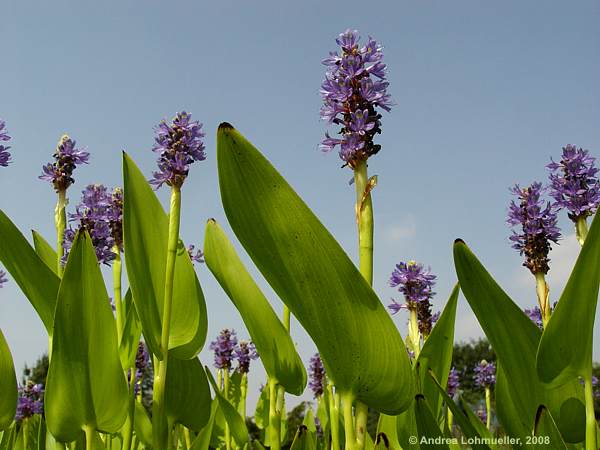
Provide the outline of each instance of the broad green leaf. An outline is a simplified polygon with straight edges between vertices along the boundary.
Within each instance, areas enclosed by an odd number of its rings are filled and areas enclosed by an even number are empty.
[[[169,357],[166,384],[166,398],[165,402],[167,415],[170,423],[179,423],[195,431],[202,429],[206,424],[209,418],[211,401],[209,385],[203,367],[197,358],[189,360],[179,360],[173,357]]]
[[[119,353],[122,366],[125,370],[134,367],[136,357],[141,335],[141,325],[132,299],[131,290],[128,289],[123,301],[124,305],[128,306],[124,308],[126,317],[123,327],[123,331],[121,341],[119,345]]]
[[[579,414],[564,423],[559,414],[562,404],[572,398],[577,396],[573,382],[557,389],[550,389],[539,381],[535,364],[535,358],[541,334],[538,328],[508,296],[495,281],[463,241],[457,240],[454,246],[454,261],[461,288],[495,352],[501,367],[498,373],[496,391],[498,418],[509,435],[522,438],[523,443],[533,428],[536,413],[539,405],[545,404],[557,419],[559,428],[570,441],[575,442],[581,440],[577,430],[585,430],[585,416]],[[500,404],[505,401],[510,404]]]
[[[316,433],[315,415],[311,406],[309,406],[306,412],[303,420],[303,424],[307,427],[308,431],[311,432]]]
[[[422,394],[417,394],[415,397],[415,415],[417,426],[419,442],[422,448],[427,449],[444,449],[449,450],[448,444],[446,442],[446,438],[440,429],[437,422],[432,413],[425,398]],[[422,439],[426,439],[426,443],[421,444]]]
[[[315,342],[323,359],[328,374],[340,392],[352,392],[360,401],[381,412],[397,414],[406,409],[411,401],[413,390],[410,364],[402,338],[379,299],[339,244],[287,182],[256,148],[228,124],[222,124],[217,134],[217,152],[219,179],[222,200],[228,220],[237,237],[263,275]]]
[[[557,386],[581,376],[590,376],[592,367],[593,333],[600,282],[600,215],[596,214],[585,241],[568,281],[541,339],[537,355],[537,372],[541,381]]]
[[[127,416],[128,390],[118,353],[116,325],[98,262],[89,235],[85,232],[78,233],[71,248],[58,295],[52,344],[53,351],[46,384],[45,409],[48,429],[59,441],[66,442],[76,440],[85,426],[91,426],[100,431],[111,433],[118,432]]]
[[[418,434],[415,412],[415,403],[413,401],[407,410],[396,417],[398,440],[403,450],[415,450],[420,448],[420,446],[411,442],[411,437],[419,435]]]
[[[227,395],[228,400],[239,412],[240,408],[241,398],[241,394],[242,374],[236,370],[231,372],[229,378],[229,387]]]
[[[204,249],[206,264],[225,291],[240,313],[269,377],[276,379],[289,392],[298,396],[303,392],[306,385],[306,372],[301,359],[289,334],[264,295],[244,266],[237,254],[232,244],[222,229],[212,218],[207,222]]]
[[[7,429],[11,424],[15,415],[17,403],[17,384],[15,371],[12,357],[7,343],[1,330],[0,331],[0,431]]]
[[[200,430],[190,449],[191,450],[208,450],[209,448],[213,427],[217,413],[218,409],[218,400],[216,398],[212,400],[209,420],[205,426]]]
[[[135,304],[142,326],[146,343],[153,354],[162,359],[160,348],[161,331],[167,251],[168,227],[168,217],[155,194],[143,175],[129,156],[123,154],[124,196],[123,229],[127,272]],[[177,252],[169,346],[169,354],[179,359],[192,359],[199,353],[205,341],[207,330],[207,320],[206,307],[202,291],[191,261],[186,249],[180,240]]]
[[[255,423],[259,429],[266,429],[268,425],[269,421],[269,390],[267,385],[262,390],[260,394],[259,398],[257,402],[255,411],[254,418]]]
[[[34,245],[35,250],[38,255],[47,266],[58,276],[57,264],[58,258],[56,251],[44,238],[41,234],[34,230],[32,230],[32,234]]]
[[[60,281],[53,271],[49,268],[37,254],[23,235],[4,213],[0,210],[0,251],[0,260],[35,309],[50,336],[52,332],[53,320],[57,294]]]
[[[429,372],[429,377],[433,384],[437,389],[444,402],[452,413],[455,421],[458,425],[466,438],[475,438],[488,437],[487,428],[485,434],[480,434],[471,422],[465,412],[462,411],[454,401],[447,393],[445,388],[438,382],[432,372]],[[474,444],[473,449],[489,450],[489,446],[482,444]]]
[[[557,450],[566,450],[567,447],[561,435],[551,414],[544,406],[540,406],[536,418],[534,433],[535,437],[532,439],[539,439],[533,443],[541,447],[544,446]]]
[[[429,404],[435,417],[439,417],[441,411],[442,399],[437,388],[428,374],[429,370],[433,371],[437,380],[445,388],[447,384],[448,377],[452,362],[452,358],[454,341],[454,327],[458,297],[460,290],[457,284],[453,290],[447,303],[438,321],[425,342],[417,360],[417,372],[420,379],[420,392],[423,393]]]
[[[301,425],[298,429],[296,433],[293,441],[291,445],[290,450],[316,450],[316,439],[313,433],[308,429],[306,425]]]
[[[134,424],[134,428],[137,439],[147,447],[150,448],[152,447],[152,424],[149,417],[147,412],[143,405],[138,401],[135,402]]]
[[[232,436],[236,442],[238,446],[242,447],[249,443],[248,436],[248,432],[244,420],[233,405],[221,394],[213,377],[209,369],[205,368],[208,379],[212,386],[216,397],[219,403],[219,407],[223,414],[226,421],[230,428]]]
[[[398,439],[397,426],[397,417],[381,414],[379,418],[376,435],[377,437],[375,445],[381,449],[381,445],[391,450],[402,450]]]

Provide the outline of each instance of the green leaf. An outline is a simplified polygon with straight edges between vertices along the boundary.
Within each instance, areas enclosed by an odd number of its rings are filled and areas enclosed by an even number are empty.
[[[119,353],[122,366],[124,370],[134,367],[142,330],[141,329],[141,325],[133,301],[130,288],[128,289],[123,301],[125,306],[126,316],[125,323],[123,326],[123,331],[121,341],[119,345]]]
[[[557,427],[555,422],[547,408],[542,405],[539,409],[536,418],[534,430],[534,435],[541,441],[534,442],[534,445],[545,446],[550,447],[555,450],[568,449]]]
[[[17,401],[17,384],[15,371],[12,357],[7,343],[1,330],[0,331],[0,431],[6,430],[11,424],[15,416]]]
[[[263,430],[267,428],[269,421],[269,390],[267,385],[262,390],[258,399],[255,410],[254,419],[255,423],[259,429]]]
[[[196,438],[192,444],[190,450],[208,450],[210,444],[211,436],[214,424],[218,409],[218,400],[216,398],[212,400],[209,419],[206,425],[201,429]]]
[[[35,250],[38,255],[47,266],[59,277],[57,266],[58,257],[55,249],[45,240],[43,236],[36,231],[32,229],[32,234],[34,245]]]
[[[418,430],[419,444],[422,438],[426,438],[427,443],[420,446],[426,449],[444,449],[449,450],[448,444],[445,443],[446,438],[440,429],[429,407],[425,398],[422,394],[417,394],[415,398],[415,416]]]
[[[378,423],[376,437],[377,435],[376,444],[376,448],[381,448],[382,445],[391,450],[401,450],[401,446],[399,442],[397,430],[397,417],[381,414]]]
[[[382,304],[343,249],[286,181],[255,147],[228,124],[221,124],[217,136],[217,155],[221,196],[228,221],[239,240],[263,275],[315,342],[323,359],[328,374],[340,392],[351,392],[359,400],[379,411],[389,414],[398,414],[410,405],[413,392],[410,364],[402,338]]]
[[[309,432],[317,433],[316,432],[315,416],[311,406],[309,406],[305,414],[302,424],[306,426]]]
[[[539,405],[545,404],[558,420],[558,424],[566,439],[575,442],[580,441],[580,431],[585,429],[585,415],[578,414],[564,422],[558,414],[564,402],[577,396],[575,381],[557,389],[550,389],[539,381],[535,364],[535,358],[541,334],[538,328],[508,296],[500,287],[464,243],[458,239],[454,246],[454,260],[461,288],[495,352],[501,367],[497,375],[496,397],[498,417],[509,435],[521,438],[523,442],[531,432]]]
[[[179,360],[173,357],[169,357],[166,384],[166,398],[165,402],[167,415],[170,423],[179,423],[197,432],[205,426],[210,416],[210,408],[211,402],[210,391],[206,375],[200,362],[197,358],[190,360]]]
[[[205,369],[208,379],[212,386],[220,408],[231,431],[232,436],[240,448],[249,443],[248,436],[248,432],[244,420],[233,405],[221,394],[213,377],[209,369],[206,366]]]
[[[53,271],[44,263],[22,234],[4,213],[0,210],[0,251],[0,260],[35,309],[50,336],[52,332],[53,320],[57,294],[60,281]]]
[[[77,234],[69,255],[58,295],[52,344],[53,351],[46,384],[45,409],[48,429],[59,441],[68,442],[77,439],[84,427],[91,426],[100,431],[111,433],[118,432],[127,417],[128,389],[118,355],[116,325],[98,262],[89,235],[85,232]]]
[[[123,154],[124,199],[123,228],[127,272],[136,308],[142,325],[145,341],[153,354],[162,359],[160,348],[161,331],[167,251],[168,227],[168,217],[150,186],[131,158],[127,154]],[[179,359],[192,359],[198,354],[205,342],[207,330],[207,318],[205,300],[193,266],[186,249],[180,240],[177,253],[174,282],[173,302],[169,344],[169,354]]]
[[[417,436],[418,434],[415,412],[415,403],[413,402],[408,409],[396,417],[398,439],[402,449],[411,450],[419,449],[420,448],[418,444],[411,443],[411,436]]]
[[[149,417],[147,412],[143,405],[138,400],[135,402],[134,425],[135,434],[138,440],[147,447],[150,448],[152,447],[152,424]]]
[[[316,450],[316,439],[313,433],[308,429],[306,425],[301,425],[298,429],[296,433],[293,441],[291,445],[290,450]]]
[[[568,281],[541,339],[537,355],[537,372],[541,380],[554,386],[559,386],[580,376],[585,377],[590,376],[592,367],[593,333],[596,308],[600,283],[600,217],[596,214],[585,241]]]
[[[237,254],[232,244],[222,229],[212,218],[207,222],[204,247],[206,264],[238,310],[261,357],[262,362],[269,377],[275,379],[289,392],[295,395],[300,395],[304,390],[307,378],[305,369],[301,359],[289,334],[264,295],[244,266]]]
[[[438,321],[425,342],[417,360],[416,365],[420,380],[420,392],[423,393],[429,404],[435,417],[439,417],[441,410],[442,400],[437,387],[428,374],[429,369],[433,372],[436,378],[443,387],[446,388],[449,372],[451,367],[454,341],[454,327],[458,297],[460,290],[457,284],[453,290],[447,303]]]

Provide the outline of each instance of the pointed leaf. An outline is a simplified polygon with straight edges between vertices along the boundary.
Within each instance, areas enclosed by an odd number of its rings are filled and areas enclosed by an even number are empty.
[[[160,346],[167,250],[168,228],[168,217],[150,186],[131,158],[127,154],[123,154],[124,199],[123,228],[127,272],[136,308],[144,331],[145,341],[153,354],[162,359]],[[199,353],[205,341],[207,330],[207,318],[205,300],[193,266],[186,249],[180,241],[176,258],[172,313],[169,344],[169,353],[180,359],[192,359]]]
[[[542,381],[557,386],[581,376],[589,376],[592,366],[593,334],[600,281],[600,215],[596,214],[585,241],[569,279],[541,339],[537,355],[537,373]]]
[[[147,412],[143,405],[138,400],[135,403],[134,426],[135,434],[138,440],[147,447],[151,448],[152,444],[152,424],[149,417]]]
[[[420,449],[419,445],[411,442],[411,437],[418,435],[415,412],[415,403],[413,402],[408,409],[396,417],[398,439],[402,449],[411,450]]]
[[[0,431],[6,430],[11,424],[15,415],[17,403],[17,384],[15,371],[12,357],[7,343],[1,330],[0,331]]]
[[[541,440],[533,443],[543,447],[544,445],[556,450],[567,450],[567,447],[561,435],[551,414],[544,406],[540,406],[536,419],[534,434],[534,436]]]
[[[423,438],[425,438],[427,442],[423,447],[429,449],[444,449],[449,450],[448,446],[445,442],[445,437],[439,427],[436,420],[433,415],[423,395],[419,394],[415,398],[415,414],[418,432],[419,442],[420,444]]]
[[[131,290],[128,289],[123,301],[124,305],[128,305],[124,309],[126,317],[121,340],[119,347],[119,353],[122,366],[124,370],[135,367],[135,361],[142,331],[136,309],[132,299]]]
[[[227,218],[237,237],[263,275],[316,343],[329,375],[340,392],[352,392],[361,401],[381,412],[396,414],[407,408],[411,400],[412,382],[410,365],[401,336],[382,304],[350,259],[334,238],[286,181],[256,148],[228,124],[221,124],[217,136],[217,154],[221,195]]]
[[[60,281],[53,271],[44,263],[22,234],[4,213],[0,210],[0,251],[0,260],[35,309],[44,324],[49,335],[51,335],[57,294]]]
[[[298,429],[296,433],[293,441],[291,445],[290,450],[316,450],[316,439],[313,433],[308,429],[306,425],[301,425]]]
[[[218,399],[216,398],[212,400],[209,419],[207,423],[199,432],[190,449],[191,450],[208,450],[209,448],[213,427],[217,413],[218,409]]]
[[[258,351],[261,360],[269,377],[274,378],[292,394],[299,395],[303,392],[306,385],[306,372],[301,359],[289,334],[264,295],[244,266],[231,243],[220,226],[212,219],[207,222],[204,249],[206,264],[238,310]]]
[[[35,250],[38,255],[47,266],[58,276],[57,265],[58,257],[55,249],[45,240],[43,236],[36,231],[32,229],[32,234],[34,245]]]
[[[191,360],[179,360],[173,357],[169,357],[166,385],[166,398],[165,402],[168,419],[172,423],[179,423],[197,432],[205,426],[209,418],[211,401],[209,385],[203,368],[197,357]]]
[[[127,413],[127,385],[118,355],[116,325],[90,236],[85,232],[77,234],[69,255],[58,295],[52,344],[53,351],[48,373],[45,398],[45,410],[48,429],[60,441],[66,442],[76,440],[85,426],[91,426],[100,431],[112,433],[117,432],[124,423]]]

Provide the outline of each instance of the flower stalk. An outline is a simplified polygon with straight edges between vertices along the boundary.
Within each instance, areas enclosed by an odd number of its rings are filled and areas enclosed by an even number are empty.
[[[333,391],[333,387],[330,382],[327,386],[327,393],[329,404],[330,421],[331,433],[331,450],[340,450],[339,431],[339,423],[340,401],[339,395]]]
[[[542,319],[544,329],[550,319],[552,313],[549,301],[549,290],[548,286],[546,282],[544,273],[539,272],[535,274],[536,284],[536,291]]]
[[[63,270],[63,261],[64,251],[63,244],[64,236],[67,224],[66,211],[67,202],[66,193],[66,189],[62,189],[58,191],[58,197],[55,209],[55,225],[57,236],[57,243],[56,247],[57,255],[57,269],[59,276],[62,276]]]
[[[486,412],[486,427],[489,431],[490,430],[491,424],[491,390],[489,386],[485,388],[485,392]]]
[[[118,343],[121,343],[124,324],[124,314],[122,300],[122,267],[121,252],[119,247],[116,244],[113,248],[113,250],[115,257],[112,263],[113,275],[113,292],[116,316]]]
[[[592,379],[590,370],[584,380],[584,390],[586,413],[586,450],[596,450],[597,448],[596,444],[597,426],[594,409],[594,397]]]
[[[270,448],[272,450],[281,450],[281,418],[280,411],[278,411],[278,391],[277,387],[278,383],[274,378],[270,378],[268,382],[269,394],[269,417],[268,432]]]
[[[582,216],[580,217],[579,217],[575,223],[576,233],[576,237],[580,245],[583,246],[584,243],[588,233],[588,229],[587,218]]]

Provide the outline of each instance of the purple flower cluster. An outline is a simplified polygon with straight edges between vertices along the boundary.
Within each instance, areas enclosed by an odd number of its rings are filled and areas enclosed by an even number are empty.
[[[494,363],[483,360],[475,366],[474,371],[474,380],[475,384],[479,387],[484,388],[490,387],[494,385],[496,381],[496,367]]]
[[[560,231],[557,226],[557,213],[556,208],[551,202],[543,200],[541,196],[545,190],[539,182],[535,182],[530,186],[522,189],[517,184],[511,190],[518,200],[512,200],[509,206],[507,223],[513,227],[518,227],[509,238],[513,243],[512,247],[519,251],[521,255],[525,255],[525,262],[522,264],[534,274],[541,273],[546,274],[549,270],[549,261],[548,254],[551,248],[550,242],[558,243],[560,236]]]
[[[0,288],[2,288],[4,284],[8,282],[8,280],[6,277],[6,272],[2,270],[0,270]]]
[[[459,373],[453,366],[449,373],[447,385],[447,392],[450,397],[454,397],[460,387],[460,380]]]
[[[541,311],[538,305],[531,309],[525,309],[524,312],[540,330],[543,330],[543,324]]]
[[[99,262],[109,265],[116,256],[113,249],[115,245],[122,246],[122,210],[123,204],[121,188],[115,189],[113,193],[109,192],[105,186],[97,184],[95,185],[88,185],[82,193],[81,202],[77,205],[75,213],[69,215],[71,221],[77,224],[76,229],[85,229],[90,235]],[[65,231],[63,243],[66,252],[64,258],[65,262],[75,237],[76,231],[70,228]]]
[[[76,141],[72,140],[68,135],[63,135],[60,140],[56,149],[53,155],[55,161],[44,166],[42,175],[38,178],[51,182],[57,192],[66,191],[74,182],[72,175],[77,166],[83,164],[87,164],[89,160],[89,153],[82,149],[76,148]]]
[[[220,333],[215,341],[211,342],[210,348],[214,353],[214,366],[218,369],[225,369],[229,370],[232,366],[232,362],[237,344],[238,343],[235,331],[228,329],[223,329]]]
[[[235,349],[235,355],[237,359],[238,365],[237,370],[241,373],[248,373],[250,366],[250,361],[258,359],[258,354],[256,350],[255,346],[252,342],[243,340],[239,342],[239,345]]]
[[[24,386],[20,386],[18,390],[18,400],[15,418],[16,421],[21,421],[30,417],[36,414],[43,414],[44,408],[43,397],[44,399],[44,388],[42,384],[35,384],[29,380]]]
[[[550,171],[550,194],[554,199],[557,207],[566,209],[570,218],[575,222],[580,218],[585,218],[593,213],[600,203],[600,182],[597,177],[598,170],[595,166],[595,158],[589,155],[588,151],[569,144],[563,150],[560,162],[553,161],[546,166]]]
[[[135,365],[134,388],[135,395],[137,395],[141,388],[141,382],[145,372],[150,362],[150,355],[144,343],[140,341],[138,347],[136,354]],[[128,378],[129,380],[129,373]]]
[[[192,262],[203,263],[205,262],[204,257],[204,255],[201,249],[195,250],[195,246],[190,244],[187,248],[188,253]]]
[[[191,115],[184,111],[177,114],[170,125],[163,120],[155,129],[156,133],[153,151],[160,154],[157,161],[159,170],[153,173],[153,178],[149,181],[157,189],[165,183],[170,186],[181,187],[188,175],[190,165],[196,161],[203,161],[206,157],[202,139],[205,135],[200,122],[192,120]]]
[[[327,133],[320,146],[323,151],[328,152],[340,145],[339,154],[342,160],[352,168],[358,161],[365,160],[379,151],[381,146],[373,143],[374,136],[381,132],[381,116],[375,108],[381,108],[389,112],[392,105],[390,95],[386,92],[389,84],[385,79],[387,66],[383,61],[382,47],[370,37],[364,46],[359,46],[360,37],[357,31],[348,29],[337,38],[336,42],[341,48],[341,53],[333,52],[322,62],[328,68],[320,92],[324,102],[320,112],[321,118],[329,124],[341,125],[340,138],[333,138]]]
[[[9,152],[10,146],[5,145],[1,142],[8,142],[11,138],[7,133],[5,126],[5,121],[0,118],[0,166],[7,167],[11,161],[11,155]]]
[[[309,386],[312,391],[315,399],[323,394],[325,388],[326,378],[326,374],[324,366],[318,352],[310,358],[309,371]]]

